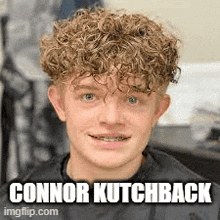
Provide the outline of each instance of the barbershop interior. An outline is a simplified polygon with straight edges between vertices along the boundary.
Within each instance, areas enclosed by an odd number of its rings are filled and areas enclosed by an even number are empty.
[[[163,24],[173,33],[181,39],[180,58],[179,65],[181,72],[178,83],[170,85],[167,92],[171,98],[171,106],[159,121],[153,132],[148,146],[163,151],[171,155],[192,170],[207,179],[220,184],[220,27],[220,1],[212,0],[127,0],[12,0],[0,0],[0,110],[1,114],[0,121],[0,186],[21,175],[26,173],[34,167],[43,163],[55,156],[64,154],[69,151],[69,144],[64,124],[60,122],[54,110],[47,97],[47,89],[50,81],[40,67],[38,39],[44,34],[51,32],[53,22],[65,18],[78,9],[99,6],[138,12],[144,13],[150,18]]]

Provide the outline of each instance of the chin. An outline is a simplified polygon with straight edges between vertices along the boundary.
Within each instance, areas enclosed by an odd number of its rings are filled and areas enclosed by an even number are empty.
[[[98,167],[108,170],[109,169],[113,169],[123,166],[124,162],[123,164],[123,161],[113,160],[109,161],[103,160],[96,161],[98,160],[94,161],[94,164]]]
[[[97,158],[93,158],[92,160],[94,165],[100,168],[108,170],[115,169],[122,167],[128,163],[128,162],[132,160],[125,156],[119,155],[114,155],[108,156],[110,155],[104,156]]]

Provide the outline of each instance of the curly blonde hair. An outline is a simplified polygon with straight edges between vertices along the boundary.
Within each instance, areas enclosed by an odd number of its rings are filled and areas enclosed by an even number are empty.
[[[157,24],[144,15],[138,14],[130,14],[126,13],[122,10],[114,11],[102,8],[94,9],[83,9],[76,11],[72,19],[71,18],[54,23],[53,32],[51,36],[44,36],[40,41],[41,56],[40,60],[42,68],[49,76],[53,85],[75,75],[78,77],[88,74],[98,80],[101,76],[111,74],[111,66],[121,64],[117,73],[118,85],[127,84],[129,88],[139,90],[146,93],[150,93],[161,87],[167,87],[170,82],[178,82],[175,78],[176,74],[180,70],[177,63],[179,58],[178,49],[178,39],[172,35],[163,31],[161,26]],[[130,76],[133,79],[139,79],[135,85],[129,82]]]

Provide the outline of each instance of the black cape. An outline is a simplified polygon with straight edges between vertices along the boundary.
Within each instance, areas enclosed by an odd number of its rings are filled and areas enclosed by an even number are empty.
[[[36,215],[33,215],[31,219],[35,220],[40,219],[57,220],[67,220],[71,219],[76,220],[112,220],[165,220],[220,220],[220,187],[216,184],[212,182],[211,191],[212,203],[203,204],[193,203],[192,204],[182,203],[163,204],[157,203],[142,203],[136,204],[132,202],[128,203],[124,203],[111,204],[107,203],[103,204],[96,204],[92,202],[85,204],[72,203],[72,204],[63,203],[57,204],[28,204],[24,203],[16,204],[11,203],[8,198],[8,184],[1,189],[0,200],[0,219],[30,219],[28,210],[33,209],[35,210]],[[139,182],[143,183],[152,182],[167,182],[172,183],[177,182],[181,182],[185,183],[190,182],[207,182],[207,181],[187,168],[171,156],[156,150],[152,150],[144,154],[146,158],[145,162],[136,174],[125,182]],[[69,156],[68,154],[50,161],[35,169],[24,178],[15,181],[23,183],[30,182],[63,182],[61,183],[71,182],[76,183],[71,179],[69,178],[66,172],[66,166]],[[58,209],[58,215],[52,213],[52,215],[48,215],[49,210]],[[39,209],[45,210],[46,215],[39,215],[38,212]],[[16,212],[8,211],[8,209],[18,210],[16,215],[20,214],[20,218],[15,216]],[[21,211],[23,207],[23,214]]]

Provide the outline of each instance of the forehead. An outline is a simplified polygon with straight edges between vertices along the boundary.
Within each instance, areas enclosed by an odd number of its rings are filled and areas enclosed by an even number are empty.
[[[113,74],[109,75],[105,75],[99,76],[101,75],[93,76],[84,76],[77,79],[74,79],[71,83],[72,87],[73,85],[74,90],[78,90],[83,88],[98,89],[107,89],[109,93],[110,92],[112,93],[117,90],[118,90],[125,93],[132,92],[134,92],[134,88],[138,85],[140,80],[139,79],[135,79],[132,77],[131,77],[127,79],[121,79],[123,80],[118,79],[117,75]]]

